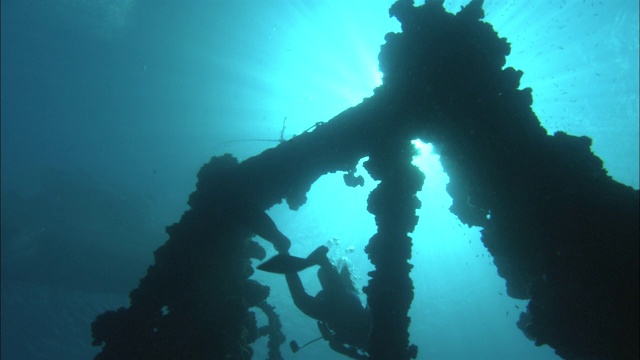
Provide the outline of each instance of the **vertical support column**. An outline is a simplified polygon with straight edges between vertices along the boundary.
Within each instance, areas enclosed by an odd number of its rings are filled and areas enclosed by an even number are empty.
[[[412,268],[408,261],[411,257],[411,239],[407,234],[413,231],[418,220],[415,211],[422,205],[415,194],[422,188],[424,176],[412,163],[412,159],[415,154],[415,147],[407,140],[391,140],[372,151],[369,159],[364,166],[373,178],[381,181],[368,197],[368,211],[374,215],[378,231],[370,240],[365,250],[376,269],[369,273],[371,279],[365,289],[373,320],[369,351],[372,360],[392,359],[405,360],[417,357],[417,347],[409,344],[409,329],[410,320],[408,313],[414,295],[412,281],[409,275]]]

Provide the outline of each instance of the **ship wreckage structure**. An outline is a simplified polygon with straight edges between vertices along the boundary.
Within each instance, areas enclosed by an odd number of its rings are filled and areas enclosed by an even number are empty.
[[[415,358],[417,348],[409,343],[409,310],[413,297],[413,283],[410,276],[412,240],[409,236],[418,222],[415,210],[421,206],[416,194],[428,179],[412,164],[414,138],[433,145],[450,179],[447,190],[454,202],[450,209],[466,225],[482,227],[482,241],[490,253],[511,297],[530,300],[516,325],[537,345],[547,344],[565,359],[638,359],[639,320],[639,192],[612,179],[590,148],[592,139],[559,132],[549,136],[533,112],[531,88],[518,89],[522,72],[504,66],[511,47],[483,18],[482,0],[473,0],[456,14],[445,12],[443,1],[427,0],[423,6],[414,6],[412,0],[398,0],[389,12],[401,22],[403,32],[387,34],[378,59],[385,80],[372,96],[329,121],[240,163],[230,154],[212,158],[198,173],[196,190],[189,196],[189,208],[178,222],[166,228],[170,239],[155,251],[155,262],[130,295],[130,306],[102,314],[92,323],[93,344],[103,348],[95,359],[252,359],[252,344],[259,336],[268,336],[269,359],[282,359],[280,347],[285,341],[278,315],[269,302],[269,288],[249,278],[254,272],[250,259],[261,251],[245,215],[251,211],[264,211],[284,200],[293,211],[302,206],[313,183],[325,174],[339,172],[350,174],[361,159],[368,157],[364,168],[379,183],[363,206],[374,215],[377,229],[364,249],[374,267],[364,288],[372,321],[367,359],[399,360]],[[257,326],[255,311],[266,312],[269,325]]]

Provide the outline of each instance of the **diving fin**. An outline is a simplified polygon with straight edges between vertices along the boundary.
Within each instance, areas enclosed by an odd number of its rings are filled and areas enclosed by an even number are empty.
[[[261,264],[257,266],[257,269],[268,272],[281,274],[292,273],[298,272],[314,265],[315,263],[305,258],[301,258],[289,255],[290,254],[278,254]]]
[[[329,250],[328,247],[324,246],[320,246],[312,252],[306,259],[314,264],[316,264],[321,266],[332,265],[327,257],[327,254]]]

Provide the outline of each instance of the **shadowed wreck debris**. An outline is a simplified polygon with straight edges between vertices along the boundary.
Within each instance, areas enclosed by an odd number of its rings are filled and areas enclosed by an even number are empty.
[[[511,47],[483,19],[482,1],[474,0],[455,15],[445,12],[442,1],[430,1],[416,8],[410,0],[399,0],[389,10],[402,24],[402,33],[389,33],[378,57],[385,82],[367,99],[320,126],[240,163],[230,154],[214,158],[199,171],[196,191],[189,198],[190,209],[184,213],[179,222],[166,228],[170,239],[155,252],[155,262],[130,296],[130,306],[101,314],[92,325],[94,345],[103,347],[96,359],[251,359],[253,351],[250,345],[261,335],[269,336],[269,359],[282,359],[278,346],[285,341],[276,312],[267,303],[270,288],[248,279],[254,271],[249,258],[264,258],[264,250],[252,240],[252,216],[284,200],[294,211],[304,204],[311,185],[326,173],[351,170],[363,157],[370,157],[364,167],[379,184],[369,197],[367,208],[375,217],[378,232],[372,236],[365,250],[375,268],[365,289],[373,320],[368,356],[372,359],[415,359],[418,349],[409,343],[409,308],[413,299],[410,258],[412,240],[408,235],[419,221],[414,211],[421,206],[416,196],[425,178],[411,163],[413,138],[433,144],[450,179],[447,190],[454,200],[451,209],[465,224],[483,227],[482,241],[490,251],[511,297],[530,300],[517,325],[537,345],[547,344],[565,359],[634,359],[638,357],[639,191],[615,182],[603,168],[603,162],[590,151],[591,139],[560,133],[548,135],[531,109],[531,89],[518,89],[522,72],[504,66]],[[258,307],[267,313],[270,325],[258,330],[253,310]]]

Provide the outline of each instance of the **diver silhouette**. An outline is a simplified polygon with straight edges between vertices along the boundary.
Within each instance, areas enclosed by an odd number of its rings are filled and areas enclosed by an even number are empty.
[[[328,341],[331,348],[335,351],[355,359],[368,359],[367,351],[369,334],[371,326],[371,315],[367,308],[363,307],[352,281],[347,267],[343,267],[340,272],[332,265],[327,256],[328,248],[321,245],[306,258],[300,258],[282,253],[277,255],[260,265],[258,269],[269,272],[284,274],[294,303],[303,313],[312,318],[318,320],[318,327],[324,339]],[[319,265],[318,276],[322,289],[315,297],[307,293],[297,272],[315,265]],[[292,350],[297,351],[300,347],[292,341]]]

